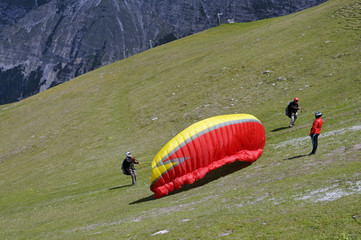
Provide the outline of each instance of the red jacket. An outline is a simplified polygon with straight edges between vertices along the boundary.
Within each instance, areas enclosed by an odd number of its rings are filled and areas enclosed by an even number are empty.
[[[316,118],[313,123],[310,133],[310,135],[316,134],[320,134],[321,129],[322,127],[323,121],[321,117],[320,118]]]

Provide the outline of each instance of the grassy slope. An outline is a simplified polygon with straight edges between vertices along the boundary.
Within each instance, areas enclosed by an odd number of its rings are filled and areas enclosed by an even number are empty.
[[[159,47],[97,70],[20,102],[0,107],[0,114],[0,239],[44,238],[49,239],[149,239],[212,239],[222,236],[226,239],[332,239],[345,238],[358,239],[361,235],[361,164],[360,159],[361,91],[361,23],[360,4],[355,0],[332,0],[317,7],[293,15],[250,23],[224,25]],[[233,170],[228,167],[209,175],[205,183],[157,200],[153,199],[149,189],[150,165],[152,159],[159,149],[177,133],[196,121],[215,115],[245,112],[252,114],[261,120],[265,127],[267,139],[265,150],[261,158],[251,166],[229,174]],[[313,112],[321,110],[325,115],[318,155],[310,157],[301,155],[311,152],[311,144],[307,136],[313,120]],[[121,160],[130,149],[142,163],[143,168],[138,168],[139,181],[135,187],[129,186],[130,178],[120,174]],[[287,129],[288,119],[284,115],[284,106],[295,96],[299,97],[303,110],[295,128]],[[156,231],[169,230],[168,234],[152,236]],[[267,70],[271,70],[271,74],[262,74]]]

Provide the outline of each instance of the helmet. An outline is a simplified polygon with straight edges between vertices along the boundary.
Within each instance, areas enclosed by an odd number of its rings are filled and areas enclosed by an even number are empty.
[[[296,96],[294,99],[295,102],[298,102],[299,100],[298,96],[297,98]]]
[[[318,111],[318,112],[315,113],[315,117],[318,118],[322,116],[322,113]]]
[[[131,152],[127,152],[126,155],[128,157],[132,157]]]

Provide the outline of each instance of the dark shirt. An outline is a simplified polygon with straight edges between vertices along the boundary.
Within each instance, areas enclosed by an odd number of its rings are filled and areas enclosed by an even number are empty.
[[[297,102],[290,102],[290,104],[288,106],[288,111],[289,115],[292,113],[296,113],[298,111],[299,107],[299,103]]]
[[[123,167],[126,169],[130,169],[128,168],[134,169],[134,167],[135,159],[134,159],[131,157],[126,157],[123,162]]]
[[[123,161],[122,166],[122,170],[125,175],[130,175],[131,173],[131,172],[135,171],[134,164],[139,164],[139,162],[134,158],[130,157],[126,157]]]

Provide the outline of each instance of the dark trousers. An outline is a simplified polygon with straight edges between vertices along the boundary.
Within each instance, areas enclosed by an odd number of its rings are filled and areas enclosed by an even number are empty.
[[[311,154],[316,154],[316,152],[318,145],[318,138],[319,134],[315,134],[311,135],[311,136],[313,147]]]

